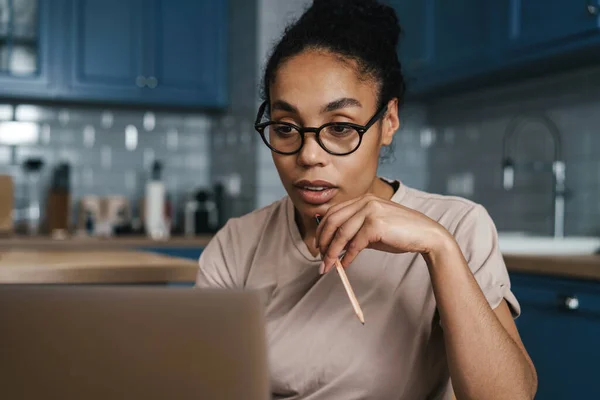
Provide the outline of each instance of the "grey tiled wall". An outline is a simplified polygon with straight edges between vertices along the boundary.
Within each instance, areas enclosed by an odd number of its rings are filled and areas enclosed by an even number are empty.
[[[181,204],[193,190],[209,184],[209,149],[208,144],[213,118],[203,114],[171,113],[148,113],[144,111],[126,111],[118,109],[76,108],[62,108],[47,106],[15,105],[0,105],[0,123],[14,120],[20,123],[32,123],[38,133],[37,137],[26,143],[12,145],[7,142],[19,136],[22,127],[18,124],[0,132],[0,172],[14,175],[16,190],[16,206],[21,207],[27,202],[26,181],[20,165],[29,157],[41,157],[45,163],[39,188],[41,199],[45,197],[53,167],[60,162],[66,161],[72,166],[71,182],[73,206],[84,195],[127,195],[135,206],[143,194],[151,164],[155,159],[164,162],[163,178],[168,192],[176,206],[180,208]],[[137,135],[130,133],[128,144],[126,130],[137,131]],[[137,143],[132,142],[133,136],[137,136]]]
[[[566,203],[566,216],[565,229],[567,235],[600,235],[600,67],[526,82],[499,89],[489,90],[439,100],[429,108],[428,126],[436,133],[436,140],[429,150],[428,165],[429,182],[428,191],[464,195],[487,206],[500,231],[522,231],[544,235],[552,233],[553,221],[552,173],[543,163],[551,162],[553,157],[552,144],[546,128],[532,120],[524,126],[515,143],[514,159],[522,163],[541,162],[536,170],[517,169],[515,176],[515,189],[508,192],[502,189],[502,140],[510,121],[523,111],[544,112],[560,129],[567,178],[566,183],[570,193]],[[469,181],[469,185],[450,185],[451,181],[460,182]]]

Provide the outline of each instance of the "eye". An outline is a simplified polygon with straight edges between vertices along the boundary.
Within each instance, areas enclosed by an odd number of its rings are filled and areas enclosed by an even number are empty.
[[[290,133],[292,129],[291,128],[291,127],[283,125],[279,125],[275,127],[275,129],[278,133],[285,134]]]
[[[340,137],[348,136],[349,135],[354,133],[354,129],[348,126],[340,124],[336,124],[338,125],[331,125],[328,129],[328,133],[335,136]]]
[[[279,124],[275,124],[277,125],[272,125],[269,129],[276,133],[278,137],[285,138],[295,136],[297,133],[296,129],[287,125]]]

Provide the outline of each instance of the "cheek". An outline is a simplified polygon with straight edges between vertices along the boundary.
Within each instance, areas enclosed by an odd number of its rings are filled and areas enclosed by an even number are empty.
[[[292,172],[295,167],[294,157],[290,156],[283,156],[273,153],[273,156],[272,156],[274,164],[278,172],[283,184],[286,185],[286,184],[293,172]]]
[[[360,148],[354,153],[347,157],[341,157],[334,161],[336,168],[342,175],[346,187],[351,194],[357,196],[363,194],[370,186],[374,177],[377,173],[379,154],[379,147],[370,143],[363,142]]]

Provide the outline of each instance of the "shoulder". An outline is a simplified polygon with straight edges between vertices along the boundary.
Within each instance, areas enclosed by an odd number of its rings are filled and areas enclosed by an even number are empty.
[[[425,191],[406,186],[402,184],[392,199],[396,201],[400,204],[420,212],[426,215],[439,223],[452,233],[456,232],[461,225],[466,221],[474,219],[484,219],[489,218],[487,211],[482,205],[466,198],[457,196],[439,194]]]
[[[219,231],[216,236],[227,236],[232,237],[239,236],[243,236],[248,239],[259,236],[265,229],[265,227],[271,224],[285,222],[287,209],[289,198],[286,196],[268,205],[250,212],[242,216],[230,218],[225,225]]]
[[[454,237],[468,259],[488,255],[492,252],[499,253],[498,235],[495,223],[485,207],[477,202],[458,196],[445,195],[432,193],[401,185],[392,199],[404,206],[418,211],[439,223]]]
[[[251,259],[266,231],[270,234],[276,233],[276,229],[268,229],[272,226],[281,229],[285,224],[287,201],[287,196],[275,202],[239,217],[230,218],[224,226],[217,232],[204,249],[199,260],[199,269],[196,282],[198,286],[237,287],[242,287],[247,273],[247,260]]]

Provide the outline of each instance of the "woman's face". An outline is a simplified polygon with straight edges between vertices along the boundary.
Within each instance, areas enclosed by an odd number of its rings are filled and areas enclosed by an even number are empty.
[[[377,113],[377,83],[372,79],[359,76],[354,63],[324,51],[309,50],[301,53],[281,64],[270,87],[271,120],[289,122],[302,127],[317,127],[330,122],[349,122],[364,125]],[[396,99],[388,104],[388,112],[364,134],[360,147],[353,153],[343,156],[331,155],[318,145],[314,133],[305,133],[304,145],[298,153],[291,155],[272,153],[275,165],[285,188],[298,211],[305,217],[313,218],[316,213],[324,214],[331,206],[357,197],[369,192],[377,194],[381,189],[381,181],[375,178],[381,146],[390,144],[393,136],[399,125]]]

